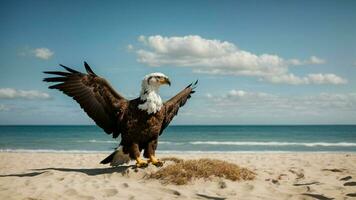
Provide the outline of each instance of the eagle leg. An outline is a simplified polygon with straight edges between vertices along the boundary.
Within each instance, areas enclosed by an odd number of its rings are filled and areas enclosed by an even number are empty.
[[[145,167],[149,166],[148,165],[147,161],[144,160],[139,157],[137,157],[136,160],[136,167],[140,168]]]
[[[163,166],[164,162],[161,161],[155,157],[156,156],[151,155],[148,161],[149,162],[150,162],[157,167],[159,167]]]
[[[156,158],[155,156],[155,152],[158,142],[156,137],[155,139],[154,139],[150,141],[145,149],[144,153],[144,157],[148,158],[148,162],[151,163],[157,167],[159,167],[163,166],[163,162]]]
[[[140,149],[138,144],[134,143],[132,145],[131,143],[129,150],[129,154],[131,158],[136,160],[136,166],[139,168],[143,167],[147,167],[148,165],[147,161],[144,160],[140,158]]]

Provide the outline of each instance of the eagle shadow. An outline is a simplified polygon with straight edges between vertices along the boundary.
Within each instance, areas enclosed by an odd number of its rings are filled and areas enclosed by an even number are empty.
[[[36,172],[24,173],[14,174],[10,174],[0,175],[0,177],[31,177],[39,175],[45,172],[45,171],[41,172]]]
[[[0,177],[10,177],[14,176],[19,177],[32,177],[40,175],[48,171],[55,170],[53,171],[70,172],[74,172],[87,174],[89,176],[93,176],[105,174],[111,174],[116,172],[117,173],[126,174],[128,169],[133,168],[131,169],[136,169],[136,165],[130,165],[126,166],[122,166],[105,168],[47,168],[33,169],[31,170],[36,172],[25,173],[13,174],[0,175]]]

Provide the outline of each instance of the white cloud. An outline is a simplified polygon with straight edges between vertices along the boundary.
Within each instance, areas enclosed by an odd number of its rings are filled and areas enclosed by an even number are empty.
[[[276,76],[266,77],[267,80],[273,83],[286,83],[295,85],[306,84],[332,84],[337,85],[342,84],[346,84],[348,81],[334,74],[324,74],[318,73],[320,74],[309,74],[305,77],[300,77],[296,76],[293,74],[285,74],[278,76]]]
[[[289,59],[288,62],[288,64],[296,66],[300,65],[304,65],[305,64],[305,60],[304,62],[297,59]]]
[[[208,94],[206,97],[215,105],[219,107],[224,107],[232,111],[236,108],[238,111],[247,110],[258,112],[272,112],[288,113],[297,111],[303,113],[321,113],[328,110],[354,112],[356,109],[356,93],[335,94],[331,93],[323,93],[311,95],[297,96],[290,96],[257,92],[253,92],[241,90],[232,90],[222,95],[216,95]]]
[[[144,47],[136,51],[138,57],[138,61],[153,67],[158,66],[163,66],[172,65],[180,67],[191,67],[195,73],[201,73],[227,75],[246,76],[252,76],[257,77],[261,80],[268,81],[274,83],[299,84],[343,84],[348,81],[333,74],[321,74],[323,81],[314,81],[315,77],[312,73],[304,77],[300,77],[295,75],[289,71],[289,66],[312,64],[322,64],[326,61],[313,55],[308,59],[303,61],[296,59],[291,59],[287,60],[275,54],[264,54],[258,55],[238,48],[235,44],[225,41],[205,39],[197,35],[191,35],[180,37],[164,37],[158,35],[154,36],[141,36],[137,39]]]
[[[54,54],[54,52],[47,48],[37,48],[33,50],[33,52],[35,56],[36,57],[40,59],[47,60],[51,58]]]
[[[49,94],[35,90],[19,90],[11,88],[0,88],[0,99],[49,99],[51,98]]]
[[[316,56],[312,56],[306,60],[303,61],[298,59],[290,59],[287,61],[289,65],[296,65],[294,66],[303,65],[316,65],[325,64],[326,62],[325,60]]]
[[[335,84],[344,84],[348,81],[340,77],[335,75],[336,74],[322,74],[318,73],[320,74],[309,74],[307,78],[308,81],[312,83],[319,84],[324,84],[328,83]]]
[[[5,111],[9,111],[10,109],[10,108],[3,104],[0,104],[0,112]]]
[[[127,50],[130,51],[134,50],[134,46],[130,44],[128,45],[127,46]]]
[[[315,56],[311,56],[309,60],[308,59],[307,63],[314,64],[322,64],[326,63],[326,61],[322,59]]]
[[[256,98],[260,99],[261,98],[266,98],[273,97],[275,96],[267,93],[259,92],[249,92],[242,90],[235,90],[233,89],[228,92],[225,97],[228,98]]]

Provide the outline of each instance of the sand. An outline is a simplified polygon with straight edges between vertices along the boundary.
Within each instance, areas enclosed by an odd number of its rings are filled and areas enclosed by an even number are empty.
[[[15,199],[51,199],[142,199],[256,199],[353,199],[352,195],[356,195],[356,154],[352,153],[272,153],[230,154],[183,154],[171,155],[163,154],[157,156],[162,157],[172,156],[185,159],[210,158],[220,159],[234,163],[252,170],[257,173],[255,180],[235,182],[219,178],[214,178],[207,180],[196,180],[186,185],[163,184],[158,180],[148,179],[147,175],[157,170],[153,165],[143,169],[135,169],[129,166],[113,168],[99,163],[107,154],[73,154],[51,153],[0,153],[0,199],[8,200]]]

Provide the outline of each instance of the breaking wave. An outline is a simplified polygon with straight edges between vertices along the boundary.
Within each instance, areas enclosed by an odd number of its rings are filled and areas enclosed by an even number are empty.
[[[76,142],[83,143],[118,143],[118,141],[108,140],[98,140],[93,139],[89,140],[79,140]]]
[[[89,140],[79,140],[75,142],[82,143],[112,143],[117,144],[121,141],[109,140],[98,140],[93,139]],[[177,142],[163,141],[159,141],[159,144],[170,144],[175,145],[190,144],[188,143]]]
[[[331,143],[325,142],[304,143],[290,142],[241,142],[223,141],[196,141],[192,142],[189,142],[189,144],[196,145],[226,145],[245,146],[300,146],[313,147],[317,146],[336,147],[352,147],[356,146],[356,143],[340,142]]]
[[[268,151],[262,150],[258,151],[238,151],[240,150],[232,151],[214,151],[206,150],[208,151],[190,150],[186,151],[186,150],[182,151],[174,150],[158,150],[155,152],[162,154],[221,154],[219,153],[227,154],[231,153],[232,154],[238,153],[241,154],[248,153],[246,154],[257,153],[262,153],[260,152],[273,154],[276,153],[296,153],[299,151]],[[71,154],[92,154],[101,153],[105,154],[113,152],[111,151],[105,151],[83,150],[63,150],[41,149],[0,149],[0,152],[9,153],[50,153]],[[318,151],[318,153],[334,153],[336,152],[330,151]],[[301,153],[316,153],[313,151],[305,151]]]
[[[10,152],[27,153],[109,153],[113,151],[103,151],[85,150],[62,150],[44,149],[0,149],[0,152]]]
[[[163,141],[159,141],[159,144],[170,145],[219,145],[224,146],[222,145],[235,146],[295,146],[316,147],[318,146],[323,147],[356,147],[356,143],[344,142],[333,142],[335,143],[327,142],[274,142],[276,141],[268,142],[240,141],[201,141],[183,142]],[[85,143],[111,143],[118,144],[119,142],[120,141],[110,140],[98,140],[93,139],[89,140],[79,140],[76,142]]]

